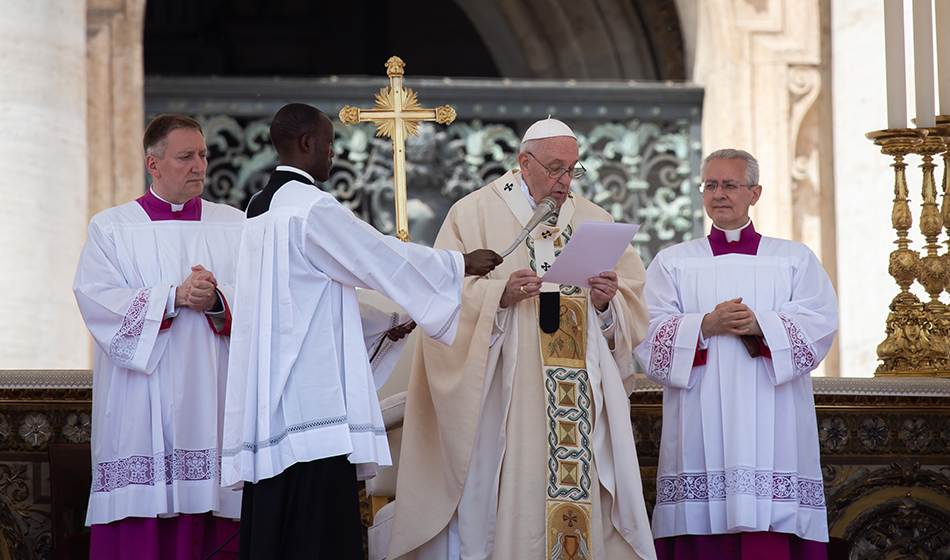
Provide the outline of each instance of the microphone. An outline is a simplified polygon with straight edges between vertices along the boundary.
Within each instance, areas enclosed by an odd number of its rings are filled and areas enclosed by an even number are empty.
[[[512,252],[530,233],[535,227],[554,213],[556,209],[556,202],[554,198],[549,196],[541,200],[538,204],[537,209],[526,225],[521,233],[511,246],[499,255],[503,258]]]

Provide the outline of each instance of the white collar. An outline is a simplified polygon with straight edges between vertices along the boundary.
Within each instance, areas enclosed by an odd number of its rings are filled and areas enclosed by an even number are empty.
[[[738,242],[741,237],[741,231],[747,227],[751,224],[751,219],[749,219],[746,224],[738,228],[730,230],[726,230],[718,227],[713,223],[713,227],[720,230],[724,232],[727,242]]]
[[[292,166],[284,165],[278,165],[274,171],[287,171],[297,173],[302,175],[308,178],[312,183],[316,183],[313,177],[308,173],[298,168]]]
[[[538,205],[531,195],[527,185],[523,179],[523,175],[519,173],[519,177],[522,191],[526,197],[532,210],[537,210]]]
[[[157,198],[162,201],[170,205],[173,212],[180,212],[183,208],[185,204],[175,204],[168,201],[163,198],[157,194],[153,187],[150,186],[149,189],[152,194]]]

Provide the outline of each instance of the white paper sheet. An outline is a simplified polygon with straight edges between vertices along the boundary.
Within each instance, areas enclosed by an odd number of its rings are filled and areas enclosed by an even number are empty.
[[[543,281],[589,288],[588,279],[598,275],[604,271],[613,270],[625,250],[629,245],[640,226],[636,224],[587,221],[579,225],[568,243],[549,270],[542,277]]]

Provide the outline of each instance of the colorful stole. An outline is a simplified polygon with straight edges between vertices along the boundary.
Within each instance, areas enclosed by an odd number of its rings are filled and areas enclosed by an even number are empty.
[[[591,391],[586,368],[587,292],[580,287],[543,283],[542,292],[560,292],[559,330],[549,334],[538,328],[547,414],[549,453],[547,464],[546,519],[546,541],[551,560],[592,560],[591,546],[592,501],[591,488],[592,466],[592,423],[593,417]],[[532,231],[525,242],[530,268],[541,275],[550,267],[572,235],[571,219],[575,208],[573,198],[569,198],[555,215]],[[520,180],[511,172],[492,183],[521,224],[526,224],[533,213],[520,187]],[[537,299],[534,308],[539,312],[539,304]]]

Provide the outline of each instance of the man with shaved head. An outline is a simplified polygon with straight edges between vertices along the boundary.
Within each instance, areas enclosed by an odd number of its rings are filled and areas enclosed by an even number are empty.
[[[373,289],[400,305],[425,333],[444,345],[456,338],[463,274],[486,274],[502,259],[492,251],[461,252],[426,248],[382,235],[315,185],[328,180],[332,168],[334,129],[329,117],[307,104],[290,104],[277,111],[270,132],[281,162],[264,189],[249,203],[237,268],[236,300],[223,442],[222,485],[244,485],[239,557],[259,559],[363,559],[357,480],[374,476],[378,468],[392,464],[373,377],[373,366],[367,356],[356,288]]]

